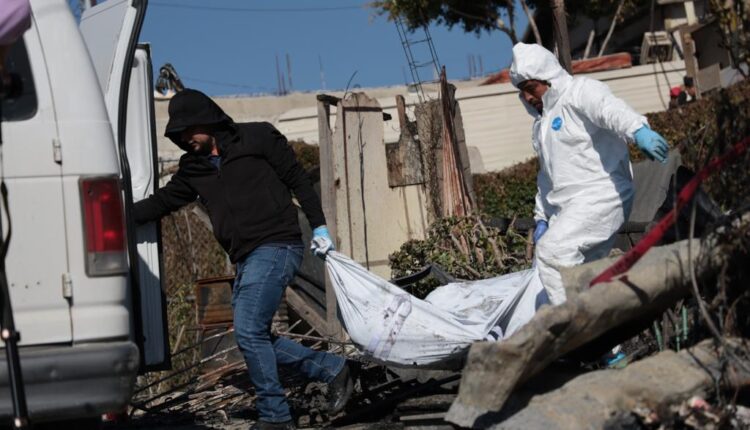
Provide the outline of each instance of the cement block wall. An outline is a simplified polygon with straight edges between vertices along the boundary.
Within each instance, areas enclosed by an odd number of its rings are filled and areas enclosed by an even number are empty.
[[[510,83],[479,86],[475,83],[459,82],[456,97],[461,106],[467,144],[471,157],[472,169],[474,173],[499,170],[534,156],[530,138],[532,120],[517,98],[517,91]],[[301,139],[308,143],[318,144],[318,125],[315,93],[304,94],[299,93],[281,97],[221,97],[215,99],[220,106],[237,121],[270,121],[290,139]],[[586,76],[605,82],[617,96],[622,98],[641,114],[664,110],[668,101],[669,87],[681,84],[685,71],[684,61],[675,61],[670,63],[642,65],[624,69],[593,73]],[[393,87],[376,90],[366,90],[367,94],[376,98],[383,111],[390,114],[394,119],[385,123],[384,132],[384,142],[389,143],[397,142],[400,134],[396,111],[395,94],[401,94],[406,98],[407,106],[412,108],[418,99],[404,87]],[[167,119],[166,102],[157,102],[156,113],[160,157],[169,158],[178,158],[180,153],[178,148],[162,136]],[[437,93],[427,88],[428,97],[437,98]]]
[[[356,93],[339,102],[336,112],[344,111],[345,115],[337,115],[331,143],[333,176],[335,187],[335,211],[336,239],[339,250],[365,266],[371,271],[387,279],[390,275],[388,256],[409,239],[422,239],[429,225],[426,196],[422,184],[389,188],[382,110],[377,100],[362,93]],[[331,202],[324,201],[324,207],[331,207]]]

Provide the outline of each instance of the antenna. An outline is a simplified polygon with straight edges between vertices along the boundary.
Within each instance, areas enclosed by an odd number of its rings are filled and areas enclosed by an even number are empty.
[[[287,76],[289,88],[289,91],[293,91],[292,76],[291,62],[289,53],[287,53],[286,56]]]
[[[277,85],[277,94],[280,95],[286,95],[285,82],[283,75],[280,68],[278,55],[277,53],[275,57],[276,63]]]

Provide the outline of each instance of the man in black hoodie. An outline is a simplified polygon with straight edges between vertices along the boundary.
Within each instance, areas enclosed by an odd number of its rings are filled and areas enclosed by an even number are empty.
[[[330,413],[341,411],[352,391],[350,371],[343,358],[330,354],[311,350],[288,339],[271,335],[270,326],[286,286],[293,278],[302,260],[303,247],[296,208],[292,201],[292,191],[313,228],[313,251],[323,257],[333,246],[329,236],[320,202],[307,175],[298,162],[285,137],[269,123],[235,123],[216,103],[199,91],[186,89],[173,97],[169,105],[169,121],[164,134],[186,152],[180,159],[178,170],[166,185],[148,198],[135,204],[134,215],[137,224],[155,220],[197,199],[207,208],[215,236],[237,268],[232,300],[236,341],[244,356],[257,397],[256,406],[260,417],[255,429],[294,429],[284,390],[279,381],[277,363],[292,367],[310,378],[329,383]]]

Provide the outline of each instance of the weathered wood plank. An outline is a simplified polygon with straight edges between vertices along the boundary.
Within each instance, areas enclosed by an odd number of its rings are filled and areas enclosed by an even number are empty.
[[[337,199],[337,185],[339,181],[335,175],[333,142],[332,131],[330,125],[330,101],[318,97],[318,119],[321,198],[323,211],[326,218],[327,227],[336,248],[341,249],[341,243],[338,233],[338,222],[336,205]],[[329,278],[325,274],[325,286],[326,312],[324,317],[326,324],[324,331],[328,335],[337,339],[343,339],[344,335],[343,330],[338,320],[336,297]],[[310,226],[314,228],[318,226]]]

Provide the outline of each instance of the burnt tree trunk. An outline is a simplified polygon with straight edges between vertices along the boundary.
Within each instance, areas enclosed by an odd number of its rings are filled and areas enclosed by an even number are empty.
[[[558,53],[559,60],[564,69],[570,73],[572,73],[572,61],[570,51],[570,45],[567,26],[567,22],[565,9],[564,0],[553,0],[551,3],[553,17],[554,33],[554,38]]]

